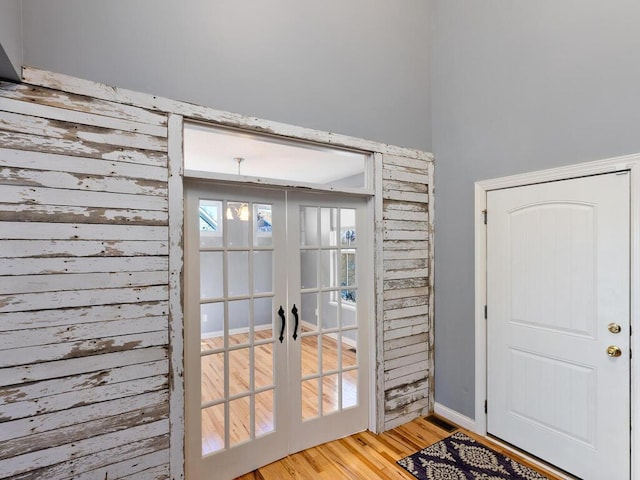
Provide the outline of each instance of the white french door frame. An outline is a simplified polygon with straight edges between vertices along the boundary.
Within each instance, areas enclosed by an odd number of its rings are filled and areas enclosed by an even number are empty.
[[[637,458],[640,451],[640,377],[640,154],[635,154],[596,161],[476,182],[475,187],[475,209],[474,213],[475,247],[475,413],[474,432],[487,437],[487,416],[485,412],[485,401],[487,397],[487,329],[485,315],[485,307],[487,300],[487,284],[486,280],[487,264],[487,248],[485,219],[487,191],[600,174],[630,171],[630,324],[634,334],[630,339],[631,351],[637,351],[630,361],[631,389],[631,480],[640,480],[640,462]]]

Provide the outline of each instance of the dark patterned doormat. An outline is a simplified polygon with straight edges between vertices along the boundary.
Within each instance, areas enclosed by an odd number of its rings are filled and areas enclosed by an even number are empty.
[[[396,462],[419,480],[500,480],[504,479],[531,480],[549,480],[545,476],[477,442],[461,432],[458,432],[414,454],[400,460]]]

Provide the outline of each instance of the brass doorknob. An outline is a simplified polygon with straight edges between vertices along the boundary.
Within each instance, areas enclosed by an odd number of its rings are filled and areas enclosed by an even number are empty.
[[[607,355],[610,357],[620,357],[622,354],[622,350],[617,346],[612,345],[607,348]]]
[[[616,323],[609,323],[607,328],[610,332],[615,334],[620,333],[621,329],[620,325]]]

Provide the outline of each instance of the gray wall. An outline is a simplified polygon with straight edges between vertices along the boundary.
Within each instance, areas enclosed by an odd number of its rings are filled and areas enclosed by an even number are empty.
[[[473,185],[475,181],[551,167],[640,152],[640,3],[636,0],[454,0],[434,0],[431,14],[434,26],[432,49],[433,147],[436,159],[436,401],[472,418],[474,414],[474,320]]]
[[[0,3],[0,79],[20,80],[22,62],[22,39],[21,0],[2,0]]]
[[[178,2],[166,0],[24,0],[24,64],[117,86],[262,118],[426,150],[430,149],[429,61],[428,56],[428,3],[424,0],[329,0],[318,2],[291,0],[187,0]]]

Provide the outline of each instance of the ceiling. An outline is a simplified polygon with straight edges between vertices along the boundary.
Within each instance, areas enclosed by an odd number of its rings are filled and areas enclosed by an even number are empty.
[[[229,129],[216,128],[196,123],[185,124],[184,141],[185,169],[228,174],[296,181],[301,183],[324,184],[331,184],[345,178],[364,173],[367,154],[303,143],[295,143],[275,137],[252,134]]]

